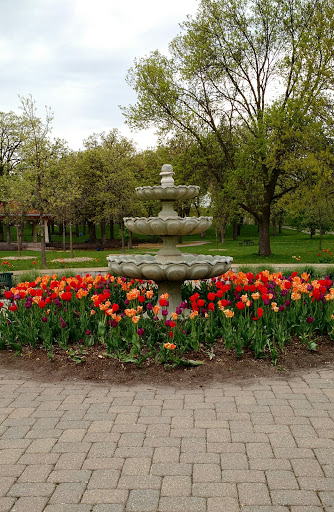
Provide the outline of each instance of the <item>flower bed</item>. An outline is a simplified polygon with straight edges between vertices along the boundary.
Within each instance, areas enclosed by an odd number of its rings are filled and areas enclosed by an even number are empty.
[[[300,276],[295,272],[288,277],[263,271],[258,274],[229,272],[216,279],[196,282],[194,290],[192,282],[183,287],[183,301],[175,311],[168,311],[168,295],[157,296],[157,290],[154,283],[115,277],[111,275],[60,277],[56,275],[39,277],[33,282],[21,283],[4,294],[9,304],[0,302],[0,349],[8,347],[20,353],[24,344],[33,347],[44,346],[50,359],[53,359],[54,347],[58,346],[67,351],[69,357],[78,363],[83,361],[86,353],[93,344],[105,345],[106,354],[125,362],[132,362],[140,365],[149,358],[154,358],[156,363],[177,365],[182,364],[192,365],[201,364],[200,360],[188,360],[187,355],[204,349],[209,350],[216,343],[223,343],[227,350],[234,350],[238,358],[246,351],[253,351],[255,358],[269,357],[275,365],[280,353],[290,341],[291,336],[295,336],[311,350],[316,350],[316,336],[326,334],[334,341],[334,282],[328,278],[310,281],[309,275],[305,273]]]

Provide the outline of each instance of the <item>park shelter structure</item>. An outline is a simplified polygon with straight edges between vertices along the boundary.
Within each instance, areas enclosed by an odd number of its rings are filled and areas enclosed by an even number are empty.
[[[37,226],[41,220],[41,216],[39,211],[34,209],[30,209],[23,213],[18,212],[14,208],[7,204],[7,211],[5,211],[4,204],[0,202],[0,221],[8,220],[8,218],[13,225],[17,224],[18,218],[23,217],[24,222],[31,222],[32,226],[33,242],[37,244]],[[45,243],[49,243],[50,239],[48,226],[50,221],[53,217],[51,214],[45,213],[42,216],[42,220],[44,224],[45,239]]]

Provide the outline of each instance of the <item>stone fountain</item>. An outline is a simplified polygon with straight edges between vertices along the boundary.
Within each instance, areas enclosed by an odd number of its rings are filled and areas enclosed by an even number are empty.
[[[148,217],[124,218],[124,223],[128,230],[136,234],[153,235],[158,235],[162,237],[163,243],[162,247],[155,256],[147,254],[143,255],[125,255],[117,256],[111,255],[107,258],[110,271],[115,274],[123,277],[155,281],[159,289],[159,295],[169,293],[169,311],[173,312],[181,301],[181,284],[187,280],[208,279],[222,274],[229,269],[233,259],[230,257],[184,254],[177,248],[178,235],[187,235],[198,234],[209,228],[212,222],[212,217],[179,217],[173,206],[176,200],[192,199],[199,194],[199,186],[175,186],[173,177],[174,173],[172,165],[164,164],[160,173],[162,183],[158,186],[136,187],[136,192],[140,199],[160,200],[162,209],[157,217]]]

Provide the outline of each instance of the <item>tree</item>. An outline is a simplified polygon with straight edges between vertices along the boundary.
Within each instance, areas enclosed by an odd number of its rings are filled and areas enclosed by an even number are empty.
[[[83,187],[81,206],[82,211],[90,224],[95,230],[95,222],[105,222],[112,218],[119,221],[123,234],[123,215],[129,215],[135,212],[139,204],[134,189],[137,184],[135,173],[136,151],[132,142],[121,135],[115,128],[108,133],[94,134],[84,141],[85,151],[79,152],[77,163],[77,171]]]
[[[81,218],[80,207],[80,203],[83,193],[83,186],[76,171],[77,156],[73,151],[72,153],[66,154],[55,163],[50,170],[50,177],[48,181],[48,212],[63,224],[63,233],[65,242],[66,228],[66,224],[69,224],[70,240],[70,248],[71,258],[74,258],[72,230],[73,223],[77,221]]]
[[[5,213],[8,213],[7,209],[6,196],[8,196],[8,192],[7,188],[9,175],[13,173],[16,167],[20,162],[20,150],[23,140],[23,126],[22,119],[12,112],[6,113],[0,111],[0,198],[3,203]],[[0,220],[0,241],[4,240],[3,231],[3,222]]]
[[[304,167],[305,158],[310,149],[310,137],[322,126],[328,124],[332,109],[330,94],[334,81],[334,3],[329,0],[202,0],[196,15],[182,24],[182,33],[172,41],[169,47],[170,57],[165,56],[156,51],[136,61],[127,78],[128,82],[136,91],[138,100],[136,104],[123,109],[128,123],[132,127],[138,129],[156,126],[161,134],[175,132],[188,133],[205,151],[205,139],[209,133],[216,138],[225,159],[224,172],[214,174],[218,182],[227,183],[232,197],[248,212],[256,218],[259,226],[259,255],[270,255],[270,216],[272,204],[288,192],[296,188],[307,172]]]
[[[44,214],[47,213],[48,205],[48,191],[50,172],[52,166],[65,150],[65,142],[59,140],[51,141],[50,137],[51,131],[51,123],[53,119],[53,114],[47,107],[44,121],[37,116],[37,107],[31,96],[27,98],[20,98],[21,102],[22,118],[25,125],[25,134],[21,150],[22,159],[20,165],[17,169],[17,179],[24,181],[30,185],[34,190],[34,194],[31,206],[37,209],[40,215],[41,244],[42,266],[46,268],[46,252],[44,222]]]

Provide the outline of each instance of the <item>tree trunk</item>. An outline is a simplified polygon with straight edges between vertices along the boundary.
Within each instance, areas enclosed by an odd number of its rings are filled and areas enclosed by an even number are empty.
[[[36,223],[34,220],[32,223],[32,231],[33,243],[37,243],[37,228]]]
[[[279,234],[282,234],[283,224],[283,217],[280,217],[279,219],[278,226],[279,230],[278,228]]]
[[[115,237],[114,232],[114,222],[113,218],[110,218],[110,241],[114,241]]]
[[[88,223],[89,235],[89,242],[91,243],[95,243],[96,241],[96,235],[95,224],[93,222],[89,221]]]
[[[183,236],[182,235],[178,235],[178,244],[182,244],[183,240]]]
[[[206,235],[206,231],[204,231],[200,233],[201,238],[204,239]]]
[[[9,245],[11,242],[11,236],[10,229],[11,225],[9,223],[7,224],[6,225],[6,240]]]
[[[73,243],[72,225],[72,224],[70,221],[69,225],[69,229],[70,245],[70,257],[73,258],[74,258]]]
[[[132,232],[129,231],[128,244],[128,248],[129,250],[132,249],[133,240],[132,239]]]
[[[59,223],[58,228],[58,232],[59,236],[62,236],[63,234],[63,224],[61,223]]]
[[[221,244],[224,244],[225,242],[225,238],[226,224],[222,224],[220,230],[220,238]]]
[[[106,242],[106,221],[103,219],[100,224],[101,230],[101,234],[102,244],[105,244]]]
[[[65,221],[63,221],[62,228],[63,244],[63,249],[65,252],[66,248],[66,226]]]
[[[2,219],[0,222],[0,242],[3,242],[4,240],[4,229],[3,229],[4,227]]]
[[[238,232],[238,226],[237,222],[234,222],[233,225],[233,241],[237,240]]]
[[[16,227],[17,229],[17,254],[19,258],[21,256],[22,246],[22,237],[23,233],[22,224],[20,223],[18,223]]]
[[[124,230],[124,226],[123,219],[120,219],[119,223],[120,223],[121,238],[122,246],[122,254],[125,254],[125,245]]]
[[[243,225],[243,218],[242,216],[239,220],[237,227],[237,235],[240,236],[241,234],[241,229]]]
[[[310,232],[310,238],[312,239],[316,232],[315,228],[313,227],[311,227]]]
[[[262,216],[258,218],[259,226],[259,256],[267,256],[271,255],[270,240],[270,208],[267,208],[262,214]]]
[[[79,232],[80,232],[79,228],[79,224],[77,222],[75,225],[75,236],[78,237],[79,237]]]
[[[275,215],[272,219],[272,220],[273,236],[277,236],[277,228],[276,223],[276,219]]]
[[[40,238],[41,250],[42,264],[42,268],[46,268],[46,252],[45,237],[44,220],[42,217],[42,215],[40,215],[40,234],[41,232]]]
[[[322,228],[320,228],[319,233],[319,249],[322,250],[322,239],[324,232]]]

